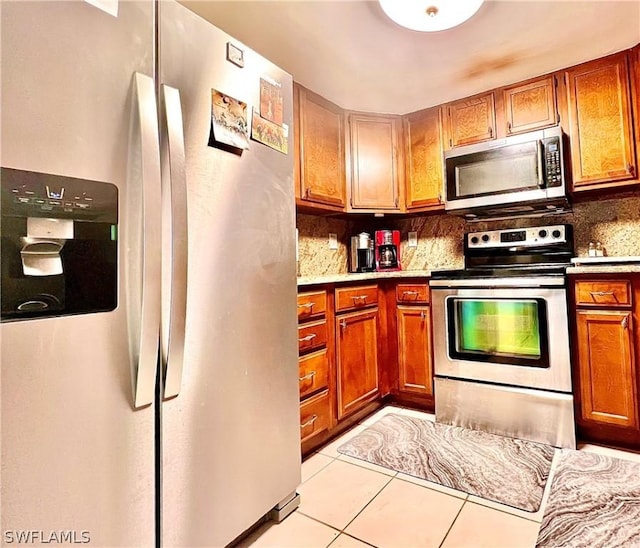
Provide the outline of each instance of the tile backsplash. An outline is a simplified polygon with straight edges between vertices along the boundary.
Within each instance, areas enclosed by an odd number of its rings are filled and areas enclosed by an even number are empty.
[[[640,194],[621,198],[603,199],[574,204],[572,213],[544,218],[518,219],[491,222],[467,223],[459,217],[444,214],[421,216],[395,220],[388,216],[385,220],[360,218],[356,221],[298,214],[300,275],[305,276],[346,273],[348,269],[348,249],[350,236],[362,230],[373,231],[382,227],[401,230],[401,259],[404,270],[463,268],[462,240],[464,232],[491,229],[516,228],[557,223],[569,223],[573,225],[576,254],[580,256],[587,255],[589,241],[600,241],[610,256],[640,256]],[[408,231],[418,232],[418,246],[410,249],[406,244]],[[329,250],[328,236],[330,232],[338,235],[338,250]]]

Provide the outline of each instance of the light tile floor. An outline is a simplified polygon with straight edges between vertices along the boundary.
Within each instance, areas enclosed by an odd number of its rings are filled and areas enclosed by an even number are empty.
[[[554,461],[540,511],[529,513],[374,465],[338,453],[336,448],[390,411],[434,420],[434,415],[388,405],[305,460],[302,467],[301,504],[297,511],[279,524],[267,523],[242,542],[242,546],[285,548],[320,548],[329,546],[335,548],[390,547],[394,548],[435,547],[449,548],[502,547],[534,547],[553,476]],[[640,462],[640,454],[584,444],[579,449]]]

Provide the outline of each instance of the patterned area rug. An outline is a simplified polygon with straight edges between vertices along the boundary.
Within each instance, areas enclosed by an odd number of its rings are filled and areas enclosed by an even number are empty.
[[[582,451],[562,450],[554,472],[553,480],[537,542],[538,547],[570,546],[574,548],[585,547],[640,547],[640,463],[632,462]]]
[[[407,474],[533,513],[539,509],[555,449],[549,446],[458,427],[444,425],[403,415],[389,414],[338,448],[340,453],[357,458]]]

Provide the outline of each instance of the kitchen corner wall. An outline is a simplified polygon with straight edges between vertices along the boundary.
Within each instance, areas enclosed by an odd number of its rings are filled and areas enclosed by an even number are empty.
[[[420,216],[394,220],[391,216],[381,219],[358,217],[355,221],[298,214],[299,241],[300,276],[347,273],[348,269],[348,247],[349,237],[363,230],[373,233],[376,229],[385,228],[401,230],[401,262],[404,270],[444,269],[463,268],[462,240],[464,232],[509,228],[517,228],[558,223],[573,224],[576,255],[586,257],[589,241],[601,241],[609,256],[640,256],[640,193],[612,199],[598,199],[573,205],[573,213],[543,218],[521,219],[491,222],[467,223],[460,218],[444,214]],[[408,231],[416,231],[418,235],[418,246],[414,248],[406,247]],[[338,250],[329,250],[327,237],[330,232],[338,234]]]

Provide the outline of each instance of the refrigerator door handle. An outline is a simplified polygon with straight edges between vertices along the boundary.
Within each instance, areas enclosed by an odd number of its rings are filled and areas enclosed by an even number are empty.
[[[161,328],[162,338],[162,361],[164,369],[164,399],[177,396],[181,389],[184,352],[187,293],[187,270],[188,248],[187,217],[187,190],[183,120],[179,90],[163,84],[161,88],[162,113],[163,123],[161,155],[162,161],[162,189],[164,214],[163,237],[164,242],[163,257],[163,295]]]
[[[134,88],[135,92],[132,115],[131,142],[125,221],[127,226],[126,249],[127,257],[125,269],[127,298],[127,313],[134,407],[138,408],[151,404],[154,400],[160,334],[161,292],[161,182],[157,108],[154,79],[146,75],[134,73]]]

